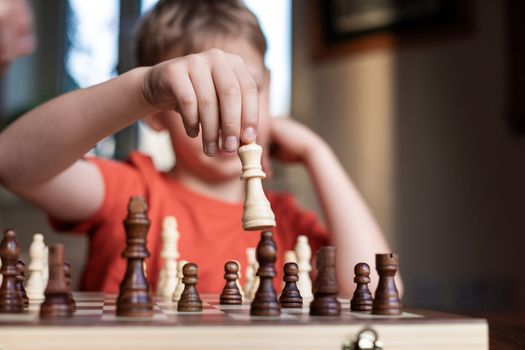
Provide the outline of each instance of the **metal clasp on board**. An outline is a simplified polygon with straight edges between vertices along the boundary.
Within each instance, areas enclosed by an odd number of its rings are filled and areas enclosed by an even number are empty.
[[[365,328],[359,332],[355,338],[351,340],[347,340],[343,343],[342,350],[379,350],[383,349],[384,343],[378,339],[377,332],[370,328]]]

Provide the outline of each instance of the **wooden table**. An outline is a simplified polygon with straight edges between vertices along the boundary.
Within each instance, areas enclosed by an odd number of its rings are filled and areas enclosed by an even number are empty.
[[[481,313],[472,315],[478,317],[482,317],[488,319],[489,327],[489,338],[490,350],[510,350],[525,349],[525,311],[518,312],[508,311],[506,312],[494,312],[486,314]]]

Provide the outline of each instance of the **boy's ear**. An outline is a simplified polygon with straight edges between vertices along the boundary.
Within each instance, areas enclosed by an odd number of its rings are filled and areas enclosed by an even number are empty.
[[[152,129],[157,132],[163,131],[166,128],[163,122],[163,112],[159,112],[159,113],[152,114],[142,119],[145,123]]]

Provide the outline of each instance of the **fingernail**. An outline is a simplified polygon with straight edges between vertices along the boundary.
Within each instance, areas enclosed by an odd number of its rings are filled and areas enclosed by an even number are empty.
[[[256,135],[255,129],[252,127],[248,127],[244,129],[243,134],[243,140],[247,142],[252,141],[255,139]]]
[[[193,138],[196,138],[194,137],[198,136],[199,132],[199,127],[197,126],[195,127],[191,127],[188,131],[188,135]]]
[[[211,142],[207,144],[206,145],[206,154],[209,155],[215,155],[218,151],[218,146],[216,142]]]
[[[224,150],[228,152],[234,152],[237,150],[238,146],[238,141],[237,137],[233,136],[229,136],[227,137],[226,137],[224,145]]]

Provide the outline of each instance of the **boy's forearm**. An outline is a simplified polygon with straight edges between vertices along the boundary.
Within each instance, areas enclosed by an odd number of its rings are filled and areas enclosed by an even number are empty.
[[[85,89],[77,90],[54,99],[32,110],[15,122],[0,134],[0,181],[4,186],[14,188],[21,186],[35,186],[49,179],[63,170],[80,158],[101,139],[131,124],[138,119],[154,111],[144,99],[141,90],[145,68],[138,68],[107,82]]]
[[[353,292],[354,286],[352,277],[355,264],[359,262],[367,262],[374,270],[375,258],[375,253],[389,252],[389,247],[378,225],[363,199],[330,148],[322,140],[312,148],[305,160],[307,167],[316,189],[317,195],[322,207],[328,228],[331,233],[333,242],[337,247],[338,278],[342,294],[347,296]],[[371,290],[375,290],[378,278],[377,273],[373,270]]]

